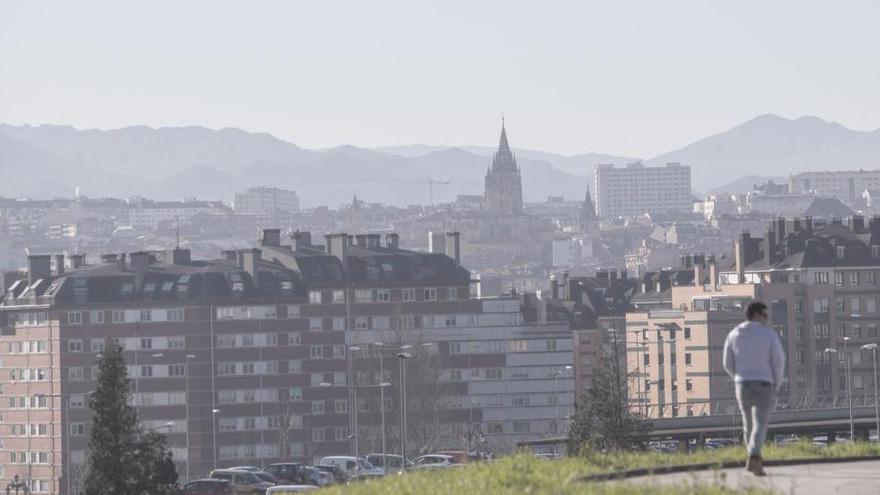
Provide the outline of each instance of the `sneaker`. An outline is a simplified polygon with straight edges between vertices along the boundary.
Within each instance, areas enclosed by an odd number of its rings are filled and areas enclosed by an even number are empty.
[[[759,477],[766,476],[766,473],[763,468],[763,461],[762,457],[758,456],[750,456],[747,461],[746,470],[750,472],[754,475]]]

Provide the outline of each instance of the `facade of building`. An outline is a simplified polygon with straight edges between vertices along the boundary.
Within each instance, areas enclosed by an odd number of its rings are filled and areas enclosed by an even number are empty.
[[[295,191],[273,187],[263,186],[246,189],[246,192],[235,193],[234,207],[237,212],[252,213],[261,213],[271,215],[280,214],[287,214],[299,211],[300,207],[300,201],[299,197]]]
[[[483,207],[487,211],[512,215],[521,215],[523,211],[522,186],[520,169],[516,162],[515,156],[509,146],[505,128],[503,124],[498,148],[493,157],[492,162],[485,179],[485,199]]]
[[[850,171],[840,171],[806,172],[795,174],[790,177],[789,187],[792,194],[811,194],[819,196],[836,198],[843,201],[849,205],[855,204],[865,190],[875,190],[880,189],[880,170],[852,170]]]
[[[317,246],[307,232],[297,232],[289,244],[283,244],[278,229],[267,229],[257,248],[226,251],[221,259],[193,260],[187,250],[106,255],[88,265],[83,257],[31,255],[28,272],[4,278],[5,290],[0,308],[0,349],[4,456],[0,457],[1,483],[18,476],[31,484],[33,493],[75,494],[82,477],[91,420],[87,394],[95,387],[97,357],[113,339],[123,344],[132,380],[132,398],[144,428],[166,432],[182,480],[205,476],[214,466],[262,465],[284,459],[311,462],[322,456],[352,453],[351,433],[357,416],[360,454],[378,450],[379,417],[375,404],[379,376],[351,378],[355,363],[364,363],[363,349],[385,342],[389,351],[396,345],[428,343],[443,393],[430,398],[413,394],[408,401],[430,400],[443,413],[430,447],[512,449],[517,441],[537,438],[564,429],[563,419],[572,413],[571,377],[563,374],[571,358],[571,334],[566,323],[525,322],[519,299],[478,300],[469,298],[470,273],[460,265],[458,234],[447,235],[449,255],[401,250],[397,236],[330,234]],[[386,422],[387,438],[395,439],[396,423]],[[400,387],[394,379],[387,393],[399,396]],[[419,453],[428,443],[411,445],[408,454]],[[396,442],[388,441],[389,452],[398,451]],[[389,415],[401,409],[389,402]]]
[[[594,172],[594,189],[597,215],[603,218],[658,213],[689,214],[693,208],[693,199],[691,189],[691,167],[677,163],[669,163],[662,167],[647,167],[641,162],[627,164],[624,168],[617,168],[612,164],[597,165]]]
[[[171,223],[189,224],[196,215],[224,215],[230,211],[222,202],[216,201],[187,200],[183,201],[156,201],[137,198],[130,201],[129,222],[132,227],[140,227],[152,229],[158,228],[162,222]]]

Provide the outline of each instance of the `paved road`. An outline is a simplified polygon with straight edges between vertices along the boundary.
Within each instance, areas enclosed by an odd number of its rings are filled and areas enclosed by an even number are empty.
[[[657,484],[702,484],[707,483],[722,484],[734,489],[743,489],[749,487],[767,488],[781,494],[807,495],[846,494],[868,495],[880,493],[880,461],[859,461],[853,462],[771,467],[765,468],[768,474],[767,478],[757,478],[741,469],[733,469],[667,474],[632,478],[622,483]]]

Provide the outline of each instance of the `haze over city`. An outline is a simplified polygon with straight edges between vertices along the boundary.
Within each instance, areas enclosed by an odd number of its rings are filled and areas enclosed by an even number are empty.
[[[880,492],[880,66],[880,4],[870,2],[327,1],[0,2],[0,493],[25,495],[289,495],[311,491],[326,495],[444,494],[863,494]]]

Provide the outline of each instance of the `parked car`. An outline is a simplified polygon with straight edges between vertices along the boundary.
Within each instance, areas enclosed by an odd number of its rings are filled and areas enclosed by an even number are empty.
[[[288,495],[301,493],[305,492],[309,492],[318,489],[318,487],[311,485],[280,485],[268,489],[266,492],[266,495]]]
[[[458,464],[452,456],[441,454],[430,454],[419,457],[412,462],[412,469],[443,469],[452,467]]]
[[[476,452],[456,451],[440,451],[433,454],[447,455],[453,458],[454,463],[459,464],[464,464],[470,462],[474,462],[481,461],[486,459],[484,454]]]
[[[219,469],[210,472],[210,478],[225,480],[229,481],[235,495],[265,495],[266,490],[274,485],[268,482],[263,481],[252,472],[227,469]]]
[[[270,473],[263,471],[253,471],[253,474],[262,480],[273,484],[274,485],[280,485],[284,483],[276,477]]]
[[[183,486],[183,495],[234,495],[233,489],[230,483],[226,480],[214,479],[198,479],[190,482]]]
[[[293,485],[301,485],[310,484],[311,475],[306,469],[305,464],[301,463],[288,462],[286,463],[278,463],[269,465],[263,470],[279,479],[282,483]]]
[[[234,470],[248,471],[253,472],[257,472],[262,471],[262,469],[258,467],[252,466],[238,466],[236,467],[227,468],[227,469]]]
[[[374,466],[383,468],[387,473],[394,472],[399,472],[403,468],[409,468],[413,464],[408,460],[404,461],[402,456],[394,454],[385,454],[384,460],[387,460],[387,467],[383,461],[383,454],[379,453],[371,453],[366,456],[365,460]]]
[[[312,466],[304,466],[308,476],[308,480],[307,484],[310,484],[316,486],[323,486],[327,485],[331,483],[331,478],[329,474]]]
[[[325,465],[319,464],[314,467],[327,473],[330,475],[334,483],[343,484],[341,483],[346,483],[349,479],[343,470],[338,467],[334,465]]]
[[[329,456],[321,458],[319,464],[336,466],[346,473],[349,478],[364,477],[380,477],[385,475],[385,471],[381,468],[375,466],[362,458],[356,458],[352,456]]]

